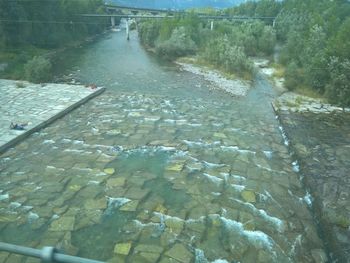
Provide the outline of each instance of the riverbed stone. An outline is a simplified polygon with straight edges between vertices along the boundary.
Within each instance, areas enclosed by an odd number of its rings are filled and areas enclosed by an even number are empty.
[[[255,203],[256,201],[256,196],[254,192],[249,190],[245,190],[241,192],[241,197],[242,197],[244,201],[251,203]]]
[[[184,164],[182,163],[174,163],[176,164],[171,164],[168,166],[166,168],[167,171],[178,172],[182,171],[182,170],[184,166]]]
[[[160,254],[163,252],[164,248],[160,246],[154,245],[143,244],[139,244],[134,248],[134,252],[136,253],[141,252],[146,252]]]
[[[103,210],[107,208],[107,202],[106,198],[102,198],[95,200],[96,199],[91,199],[86,201],[84,205],[84,206],[86,210],[96,210],[101,209]]]
[[[131,251],[132,243],[130,242],[126,242],[128,243],[119,243],[115,245],[114,249],[114,253],[116,254],[125,255],[129,255],[130,249]]]
[[[102,212],[101,210],[86,210],[82,215],[77,218],[75,223],[74,230],[77,230],[94,225],[100,223]]]
[[[328,261],[327,256],[324,250],[322,249],[312,249],[311,252],[311,254],[315,262],[320,263],[324,263]]]
[[[69,216],[63,216],[52,222],[49,228],[49,231],[55,231],[53,232],[60,231],[58,232],[65,231],[74,231],[75,217]]]
[[[127,191],[124,195],[126,198],[133,199],[141,200],[151,191],[147,189],[143,189],[136,187],[132,187],[127,190]]]
[[[190,263],[193,257],[192,253],[189,252],[189,251],[184,245],[177,243],[171,249],[166,252],[165,251],[165,255],[178,261],[184,263]]]
[[[129,202],[122,206],[121,206],[119,210],[122,211],[131,212],[135,212],[137,209],[139,202],[138,200],[133,200]]]
[[[122,177],[118,177],[116,178],[112,178],[107,180],[106,185],[109,188],[119,187],[123,187],[125,185],[126,179],[127,178]]]
[[[174,233],[179,234],[182,232],[184,225],[184,221],[178,218],[172,217],[165,219],[165,225],[171,229]]]
[[[115,173],[115,169],[113,168],[106,168],[105,167],[104,172],[109,175],[113,175]]]

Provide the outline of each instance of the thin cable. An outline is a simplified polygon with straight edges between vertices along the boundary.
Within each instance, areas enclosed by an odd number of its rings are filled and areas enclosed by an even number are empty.
[[[108,21],[94,22],[75,21],[57,21],[49,20],[51,21],[37,20],[16,20],[0,19],[0,22],[11,23],[15,24],[18,23],[22,23],[41,24],[68,24],[72,25],[77,24],[99,24],[108,23]],[[106,20],[106,16],[101,18],[105,18]],[[0,25],[3,26],[3,25],[4,24]]]

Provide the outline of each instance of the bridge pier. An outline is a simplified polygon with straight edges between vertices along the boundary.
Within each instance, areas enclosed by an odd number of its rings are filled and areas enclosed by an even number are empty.
[[[126,30],[127,40],[130,40],[129,31],[129,21],[130,20],[126,19]]]
[[[115,28],[115,17],[111,16],[111,27],[114,28]]]
[[[210,30],[213,31],[214,25],[214,21],[212,19],[211,21]]]

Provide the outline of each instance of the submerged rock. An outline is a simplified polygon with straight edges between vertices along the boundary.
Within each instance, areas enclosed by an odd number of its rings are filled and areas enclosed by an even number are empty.
[[[49,231],[55,231],[53,232],[59,231],[57,232],[66,231],[74,231],[75,217],[68,216],[64,216],[52,222],[49,228]]]
[[[179,244],[176,244],[169,250],[165,253],[166,256],[170,258],[172,258],[180,262],[185,263],[189,263],[191,262],[193,257],[192,253],[188,251],[186,247],[184,245],[177,243]]]
[[[256,196],[254,192],[253,191],[245,190],[241,192],[241,195],[244,201],[251,203],[255,203],[256,201]]]
[[[136,211],[138,206],[139,202],[138,200],[135,200],[131,201],[127,203],[120,208],[121,211],[134,212]]]
[[[113,168],[106,168],[105,167],[104,172],[109,175],[113,175],[115,173],[115,169]]]
[[[132,243],[130,242],[126,243],[119,243],[115,245],[114,249],[114,253],[117,254],[124,255],[128,255],[132,246]]]

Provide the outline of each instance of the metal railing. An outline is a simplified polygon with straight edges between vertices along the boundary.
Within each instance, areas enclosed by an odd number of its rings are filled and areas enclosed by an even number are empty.
[[[63,254],[59,252],[56,248],[52,247],[44,247],[40,250],[11,244],[0,242],[0,252],[3,251],[22,255],[41,259],[41,262],[48,263],[104,263],[104,262],[72,256]]]

